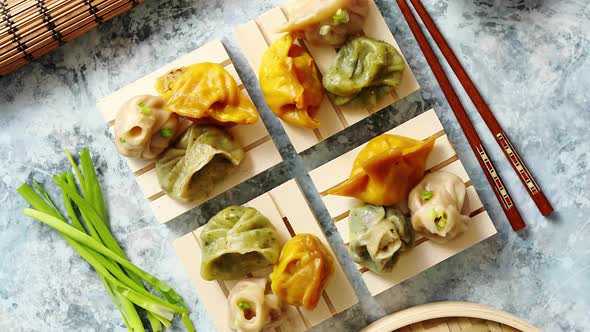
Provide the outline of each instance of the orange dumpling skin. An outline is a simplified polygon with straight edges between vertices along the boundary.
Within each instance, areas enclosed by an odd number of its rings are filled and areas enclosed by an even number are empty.
[[[242,93],[233,77],[220,64],[204,62],[174,70],[161,77],[156,81],[155,88],[159,95],[166,100],[165,109],[169,111],[191,119],[196,122],[202,124],[206,123],[223,125],[242,124],[251,124],[256,122],[259,117],[258,112],[249,98]]]
[[[311,56],[301,47],[294,44],[294,36],[286,34],[271,45],[263,55],[259,72],[260,85],[267,103],[272,111],[282,120],[295,126],[313,129],[317,128],[320,124],[315,117],[324,96],[323,89],[316,66]]]
[[[397,135],[384,134],[371,140],[359,154],[355,160],[349,179],[328,191],[327,194],[352,197],[371,204],[388,206],[399,202],[406,198],[413,187],[423,178],[426,160],[434,145],[436,138],[432,137],[424,141],[420,141]]]
[[[270,276],[272,291],[285,303],[296,306],[302,306],[309,310],[313,310],[316,306],[329,278],[334,273],[333,258],[329,252],[322,243],[315,235],[302,233],[295,236],[285,244],[280,254],[279,260],[275,266]]]

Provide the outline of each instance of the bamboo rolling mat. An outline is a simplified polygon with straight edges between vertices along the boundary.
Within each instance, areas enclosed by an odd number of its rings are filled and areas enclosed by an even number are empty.
[[[252,200],[244,205],[255,208],[268,218],[276,228],[282,245],[298,233],[311,233],[318,237],[334,257],[334,273],[329,280],[326,288],[315,310],[311,311],[302,308],[287,306],[286,319],[278,328],[271,330],[278,332],[301,332],[310,328],[357,303],[358,299],[350,282],[342,269],[313,213],[295,180],[290,180],[284,184]],[[200,273],[201,255],[200,234],[202,226],[194,231],[178,239],[174,243],[175,250],[207,310],[218,331],[231,331],[227,310],[227,297],[229,292],[239,280],[211,281],[202,280]],[[273,271],[272,267],[253,272],[253,277],[267,277]]]
[[[236,167],[221,181],[212,188],[210,194],[206,199],[190,203],[182,203],[173,200],[163,192],[157,178],[154,160],[148,161],[130,158],[125,158],[138,183],[141,190],[150,203],[157,220],[161,223],[167,222],[189,210],[222,193],[281,162],[282,158],[261,119],[254,124],[233,126],[227,130],[243,148],[245,152],[245,157],[241,164]],[[126,101],[135,96],[148,94],[157,95],[154,86],[157,78],[176,68],[202,62],[211,62],[220,64],[232,75],[241,90],[241,93],[248,94],[232,62],[223,45],[220,41],[213,41],[146,76],[97,101],[97,106],[101,111],[109,127],[113,130],[116,115],[119,109]]]
[[[438,302],[421,305],[403,310],[387,316],[373,323],[361,330],[361,332],[483,332],[540,332],[537,328],[523,320],[508,313],[483,305],[465,302]]]
[[[296,127],[285,122],[281,122],[295,149],[299,153],[309,148],[373,114],[418,90],[420,87],[407,61],[400,86],[389,94],[379,99],[375,106],[350,105],[336,106],[326,96],[321,104],[317,117],[320,122],[320,127],[314,130]],[[276,33],[277,29],[287,21],[288,10],[286,9],[292,1],[267,12],[255,20],[250,21],[236,28],[234,34],[248,61],[253,71],[258,74],[262,55],[272,43],[284,34]],[[388,26],[374,1],[369,0],[369,14],[363,27],[363,31],[365,35],[387,42],[395,47],[403,57],[403,55]],[[336,59],[337,50],[329,46],[318,46],[299,41],[309,52],[316,64],[321,74],[325,74]]]
[[[106,21],[130,9],[144,0],[0,0],[0,76],[6,75],[20,67],[49,52]]]
[[[439,244],[417,235],[413,248],[401,254],[392,271],[385,274],[377,274],[357,264],[360,273],[371,294],[376,295],[396,285],[480,242],[495,234],[496,230],[453,147],[449,141],[439,120],[434,110],[430,110],[389,131],[388,133],[410,137],[419,140],[425,139],[433,135],[437,137],[434,147],[426,162],[426,172],[441,170],[453,173],[463,179],[467,188],[466,197],[462,213],[471,217],[466,232],[445,244]],[[321,166],[310,172],[310,176],[316,187],[345,244],[349,243],[348,215],[350,209],[360,203],[356,198],[328,195],[326,191],[347,179],[352,168],[353,163],[363,145]]]

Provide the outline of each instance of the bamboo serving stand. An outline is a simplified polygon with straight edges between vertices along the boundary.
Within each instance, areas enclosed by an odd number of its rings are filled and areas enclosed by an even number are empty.
[[[227,130],[243,148],[245,152],[245,157],[241,164],[236,167],[221,181],[211,188],[209,195],[204,199],[189,203],[184,203],[173,200],[164,193],[158,181],[155,166],[155,160],[148,161],[131,158],[125,158],[136,179],[139,186],[151,206],[158,221],[164,223],[200,205],[209,199],[214,197],[282,162],[282,158],[275,145],[262,120],[261,119],[254,124],[250,125],[236,125]],[[112,132],[117,112],[124,103],[133,97],[140,95],[157,95],[154,85],[157,78],[175,69],[201,62],[211,62],[220,64],[233,76],[242,93],[249,96],[229,56],[222,43],[217,40],[205,45],[187,54],[146,76],[97,101],[97,106],[101,111],[105,120]]]
[[[321,126],[314,130],[297,127],[282,121],[283,126],[296,151],[301,152],[343,130],[419,90],[420,86],[406,60],[406,65],[400,85],[389,94],[379,99],[375,106],[350,105],[337,106],[326,96],[320,106],[318,117]],[[234,34],[244,53],[253,71],[258,74],[262,56],[269,46],[285,34],[275,32],[288,20],[288,9],[293,1],[288,2],[265,13],[258,18],[241,25],[234,30]],[[369,0],[369,13],[363,28],[363,33],[376,39],[385,41],[394,46],[403,58],[403,54],[400,49],[379,9],[373,0]],[[308,50],[317,66],[321,75],[326,74],[336,58],[337,50],[330,46],[321,46],[310,44],[300,40],[298,43]]]

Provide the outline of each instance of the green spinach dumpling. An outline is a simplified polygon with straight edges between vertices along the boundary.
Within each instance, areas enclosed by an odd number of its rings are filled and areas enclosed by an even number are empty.
[[[405,66],[404,60],[395,47],[385,42],[376,40],[369,37],[358,37],[347,42],[338,52],[336,61],[323,78],[323,84],[333,102],[337,105],[342,105],[352,102],[357,102],[367,105],[375,105],[379,98],[389,93],[400,84]]]
[[[200,236],[202,251],[201,276],[206,280],[220,280],[237,279],[255,270],[275,264],[279,256],[279,250],[278,233],[270,221],[256,209],[238,206],[231,206],[214,215],[205,226]]]
[[[210,193],[213,185],[224,177],[232,166],[236,166],[243,160],[244,152],[239,144],[233,141],[230,135],[223,130],[213,126],[192,124],[174,145],[166,150],[162,156],[156,161],[156,171],[159,183],[165,193],[173,199],[184,202],[191,202],[206,198]]]
[[[398,257],[400,252],[412,246],[414,239],[414,234],[412,226],[406,217],[398,210],[392,207],[384,207],[363,203],[351,209],[349,218],[350,240],[349,249],[352,257],[355,262],[377,273],[390,272]]]

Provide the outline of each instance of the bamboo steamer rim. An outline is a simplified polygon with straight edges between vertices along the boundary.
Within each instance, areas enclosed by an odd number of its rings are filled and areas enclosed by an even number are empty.
[[[410,325],[427,321],[434,319],[447,318],[456,318],[460,317],[481,319],[496,322],[526,332],[538,332],[540,330],[527,322],[509,313],[484,305],[466,302],[434,302],[405,309],[389,315],[365,327],[361,332],[373,332],[394,331],[406,327]]]

